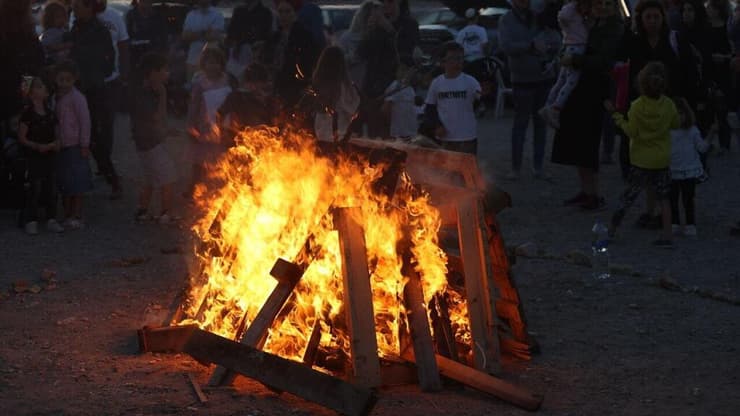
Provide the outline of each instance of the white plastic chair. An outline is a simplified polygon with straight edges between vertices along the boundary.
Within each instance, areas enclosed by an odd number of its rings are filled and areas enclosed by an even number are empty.
[[[491,58],[495,66],[495,77],[497,86],[496,93],[494,113],[494,119],[498,119],[501,118],[504,110],[505,98],[507,95],[512,96],[513,92],[511,87],[505,83],[505,79],[503,75],[504,65],[502,61],[495,57]]]

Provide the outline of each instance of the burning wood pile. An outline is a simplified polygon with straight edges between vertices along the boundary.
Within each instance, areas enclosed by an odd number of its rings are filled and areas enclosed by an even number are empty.
[[[517,292],[510,279],[508,263],[493,213],[483,210],[485,188],[472,155],[357,139],[340,145],[319,144],[298,134],[261,129],[243,131],[236,145],[212,169],[208,183],[197,190],[197,199],[202,214],[193,229],[198,239],[196,251],[198,267],[191,275],[190,286],[163,328],[145,328],[139,332],[141,351],[182,351],[207,364],[216,363],[209,384],[230,383],[238,373],[254,379],[278,391],[287,391],[347,415],[364,415],[371,411],[377,387],[395,384],[415,366],[414,376],[423,391],[441,390],[444,376],[531,410],[538,408],[542,399],[490,375],[500,370],[501,352],[527,359],[531,349]]]

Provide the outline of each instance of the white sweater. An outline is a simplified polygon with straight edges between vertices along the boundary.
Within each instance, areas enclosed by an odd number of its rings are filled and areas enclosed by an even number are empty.
[[[682,179],[697,178],[703,174],[703,168],[699,154],[707,151],[709,144],[702,138],[698,129],[694,126],[687,129],[677,129],[671,131],[671,173],[672,179],[678,180]]]

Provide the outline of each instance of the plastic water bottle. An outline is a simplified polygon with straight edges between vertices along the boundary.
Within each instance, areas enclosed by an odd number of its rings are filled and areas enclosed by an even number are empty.
[[[593,277],[597,279],[606,279],[610,277],[609,266],[609,261],[608,244],[609,240],[608,235],[608,227],[602,222],[597,220],[592,229],[592,257]]]

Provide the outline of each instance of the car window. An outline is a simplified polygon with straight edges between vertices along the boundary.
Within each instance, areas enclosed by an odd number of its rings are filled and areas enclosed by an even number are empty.
[[[435,11],[431,12],[429,12],[422,15],[417,19],[417,22],[421,25],[430,25],[437,24],[438,20],[439,12]]]

